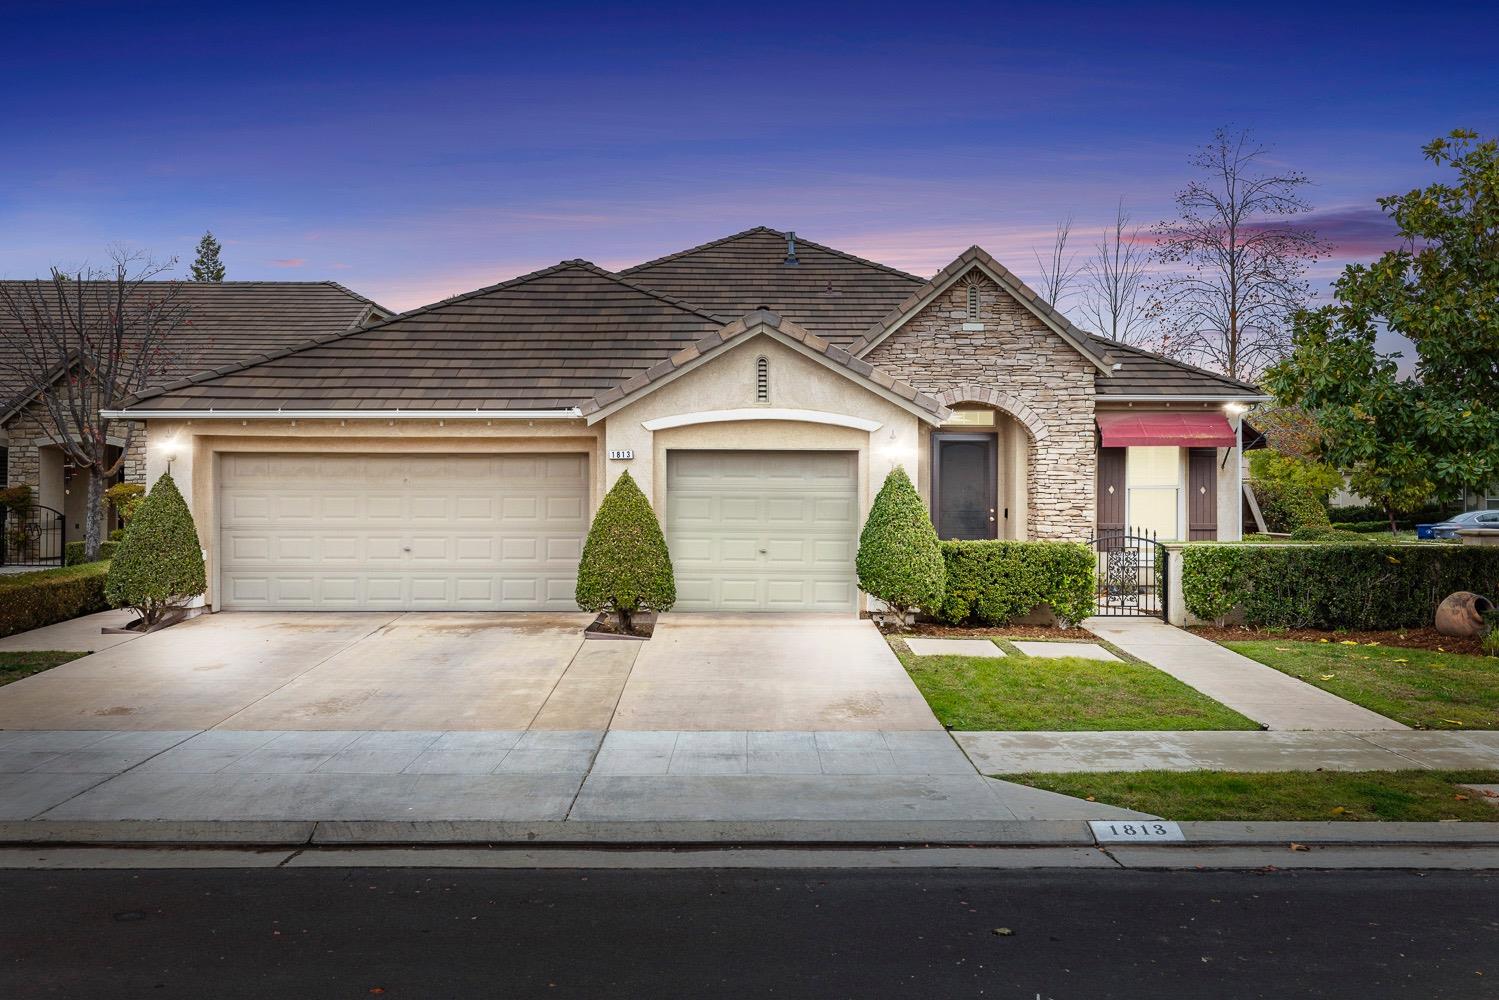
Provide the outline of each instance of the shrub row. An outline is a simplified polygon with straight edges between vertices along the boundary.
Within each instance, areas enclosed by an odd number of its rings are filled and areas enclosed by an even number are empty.
[[[1095,555],[1087,545],[1063,542],[981,541],[943,541],[940,545],[946,569],[946,586],[941,604],[933,611],[936,618],[950,624],[1005,625],[1027,614],[1040,605],[1049,605],[1060,620],[1071,625],[1092,614],[1095,608]]]
[[[0,578],[0,637],[108,609],[104,595],[104,584],[110,562],[102,561]]]
[[[81,541],[67,542],[64,547],[64,565],[71,566],[84,563],[84,553],[85,543]],[[101,543],[100,550],[100,560],[111,560],[119,544],[118,541],[112,539]]]
[[[1268,546],[1198,545],[1183,550],[1182,581],[1186,608],[1199,618],[1217,621],[1238,608],[1249,626],[1336,629],[1382,629],[1431,626],[1438,603],[1454,591],[1467,590],[1488,596],[1499,594],[1499,549],[1486,547],[1378,544],[1363,542],[1354,544]]]
[[[1388,519],[1383,509],[1374,505],[1360,504],[1356,505],[1331,508],[1328,513],[1330,520],[1340,527],[1348,527],[1350,522],[1377,522],[1384,530],[1388,530]],[[1440,505],[1429,505],[1416,512],[1397,515],[1396,522],[1399,530],[1412,530],[1417,523],[1436,523],[1444,520],[1461,509]]]

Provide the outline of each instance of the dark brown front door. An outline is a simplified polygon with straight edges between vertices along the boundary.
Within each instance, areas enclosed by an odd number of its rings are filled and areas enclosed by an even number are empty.
[[[1187,503],[1189,528],[1189,540],[1215,540],[1217,536],[1217,499],[1216,494],[1217,458],[1215,449],[1207,448],[1189,449],[1189,479]]]
[[[1125,486],[1126,448],[1099,448],[1097,466],[1097,532],[1099,536],[1123,533],[1125,526]]]
[[[991,434],[953,433],[940,432],[933,435],[933,499],[934,521],[939,537],[945,539],[991,539],[997,537],[997,438]]]

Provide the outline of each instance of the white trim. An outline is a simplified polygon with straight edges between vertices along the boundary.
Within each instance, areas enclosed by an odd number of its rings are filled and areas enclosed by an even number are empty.
[[[197,420],[284,420],[288,419],[307,420],[328,419],[351,420],[478,420],[576,419],[582,416],[576,407],[552,410],[298,410],[123,410],[101,411],[101,416],[111,419],[143,420],[152,419]]]
[[[849,415],[800,409],[755,407],[712,411],[703,411],[656,418],[642,422],[641,426],[646,430],[653,431],[699,424],[752,420],[774,420],[822,424],[852,428],[872,433],[883,426],[880,422]]]
[[[1095,404],[1147,402],[1151,403],[1190,402],[1217,403],[1223,404],[1234,402],[1267,402],[1273,400],[1274,396],[1245,394],[1239,395],[1122,395],[1100,394],[1095,397]]]

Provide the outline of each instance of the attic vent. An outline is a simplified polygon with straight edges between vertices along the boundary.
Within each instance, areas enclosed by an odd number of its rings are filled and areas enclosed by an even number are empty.
[[[769,402],[768,359],[761,355],[756,362],[756,402]]]
[[[794,231],[787,231],[786,236],[787,246],[784,264],[790,266],[794,266],[799,264],[796,254],[796,237]]]
[[[969,284],[967,288],[967,301],[966,306],[968,320],[977,321],[980,317],[980,296],[979,289],[977,284]]]

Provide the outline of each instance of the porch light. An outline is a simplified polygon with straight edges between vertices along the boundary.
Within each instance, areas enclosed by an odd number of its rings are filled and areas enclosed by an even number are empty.
[[[179,456],[181,449],[181,444],[178,437],[174,436],[163,441],[158,445],[158,450],[167,463],[167,474],[170,474],[173,461]]]
[[[1241,414],[1245,412],[1250,408],[1246,405],[1238,402],[1230,402],[1223,405],[1223,409],[1228,415],[1232,416]]]

